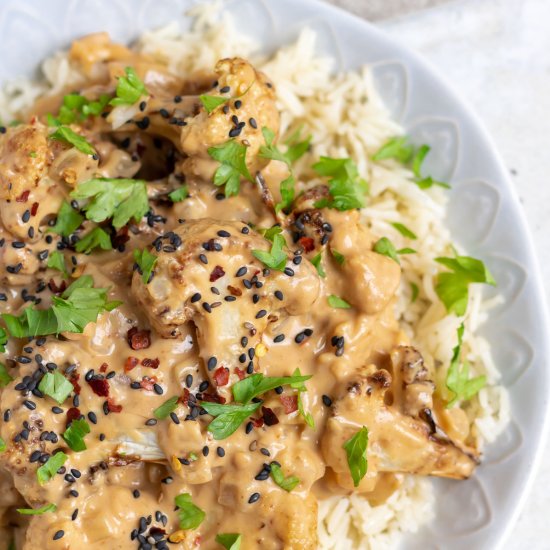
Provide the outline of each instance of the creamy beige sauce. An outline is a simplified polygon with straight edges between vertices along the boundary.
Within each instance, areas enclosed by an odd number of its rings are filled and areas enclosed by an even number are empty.
[[[104,34],[77,40],[71,50],[72,61],[86,77],[80,93],[92,99],[115,90],[115,78],[128,65],[134,66],[151,94],[142,109],[131,107],[121,124],[113,113],[72,126],[97,148],[97,160],[49,138],[42,116],[58,109],[61,97],[41,99],[26,123],[0,135],[0,249],[2,312],[17,314],[37,300],[40,308],[49,306],[52,294],[64,284],[60,272],[47,268],[47,254],[61,247],[73,278],[91,274],[96,287],[109,287],[109,297],[124,303],[86,326],[83,334],[69,333],[24,341],[11,338],[3,361],[14,380],[0,391],[0,435],[8,447],[0,456],[0,547],[15,539],[17,550],[133,549],[141,547],[132,530],[150,541],[171,539],[170,548],[221,548],[214,540],[218,533],[241,533],[243,549],[305,549],[317,547],[317,500],[335,494],[362,493],[373,505],[382,502],[400,485],[403,473],[468,478],[477,462],[476,452],[464,444],[468,434],[460,412],[447,413],[434,398],[431,372],[400,330],[393,309],[401,272],[398,263],[372,251],[373,239],[355,211],[315,210],[315,198],[328,193],[322,185],[297,198],[289,215],[275,214],[279,182],[289,175],[285,164],[258,157],[264,125],[278,132],[275,91],[269,80],[241,59],[223,60],[212,75],[171,75],[161,66],[109,41]],[[154,215],[113,234],[114,251],[77,254],[70,243],[47,229],[73,188],[92,177],[145,177]],[[206,429],[213,417],[200,413],[200,399],[232,401],[231,385],[252,373],[288,377],[297,369],[310,376],[302,401],[315,422],[311,428],[295,409],[297,391],[285,385],[281,394],[271,391],[261,397],[279,422],[268,427],[260,409],[228,438],[217,442]],[[255,182],[242,180],[240,194],[227,199],[211,182],[218,163],[209,158],[208,147],[227,142],[233,116],[246,123],[236,140],[248,146],[247,166]],[[61,405],[24,389],[34,375],[35,387],[49,364],[75,383],[75,392]],[[270,244],[254,228],[269,228],[279,222],[285,231],[288,272],[265,269],[252,250],[269,250]],[[368,470],[358,487],[354,487],[342,445],[364,425],[369,429]],[[73,453],[61,438],[71,406],[90,421],[91,433],[85,437],[87,451]],[[207,516],[197,529],[181,531],[173,498],[187,492]],[[35,457],[59,449],[70,455],[62,472],[42,486],[37,482]],[[240,108],[231,100],[208,116],[195,93],[209,90],[216,80],[214,94],[229,85],[231,97],[242,96]],[[153,277],[146,285],[134,267],[133,249],[146,247],[158,255]],[[301,480],[290,494],[269,479],[254,479],[271,461],[279,462],[285,475]],[[173,395],[182,398],[172,418],[155,421],[153,411]],[[131,349],[127,333],[134,327],[151,335],[146,349]],[[55,503],[58,510],[38,516],[20,516],[15,509]],[[110,401],[94,392],[86,376],[107,378]],[[190,197],[172,206],[165,195],[186,181]],[[349,302],[350,309],[334,309],[326,299],[333,294]],[[321,250],[326,277],[320,277],[310,261]],[[76,233],[80,237],[93,225],[86,221]],[[338,251],[346,260],[340,266],[330,251]],[[159,237],[159,250],[150,245]],[[227,380],[218,377],[228,368]],[[136,126],[148,116],[148,125]]]

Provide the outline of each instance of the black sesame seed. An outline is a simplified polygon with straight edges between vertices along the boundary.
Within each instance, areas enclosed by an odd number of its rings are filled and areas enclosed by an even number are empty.
[[[283,334],[279,334],[272,340],[276,343],[279,343],[283,341],[285,339],[285,335]]]
[[[59,530],[54,534],[53,539],[54,541],[59,540],[62,538],[63,538],[64,534],[65,534],[63,530]]]
[[[25,400],[23,403],[25,407],[29,409],[30,410],[34,410],[36,409],[36,405],[33,401],[29,400]]]
[[[89,412],[88,414],[88,418],[92,424],[97,424],[97,415],[93,412]]]
[[[228,134],[229,137],[232,138],[237,137],[241,134],[242,128],[237,127],[232,129],[231,129]]]
[[[295,342],[299,344],[303,342],[306,337],[304,333],[302,331],[295,336]]]
[[[240,109],[242,105],[242,101],[240,100],[236,100],[234,104],[234,105],[236,109]]]
[[[252,374],[254,370],[254,366],[252,361],[250,361],[248,365],[246,370],[247,374]]]
[[[263,309],[259,311],[258,312],[255,317],[257,319],[259,319],[265,317],[267,315],[267,311],[264,309]]]
[[[225,449],[224,451],[223,447],[217,447],[216,451],[218,456],[220,457],[224,457],[225,455]]]
[[[224,300],[228,302],[231,302],[236,301],[237,298],[236,297],[232,295],[227,295],[229,296],[224,297]]]
[[[290,268],[288,267],[284,269],[284,273],[288,276],[290,277],[294,276],[294,271]]]
[[[327,395],[322,395],[322,399],[323,403],[326,407],[330,407],[332,405],[332,401],[330,397]]]
[[[204,446],[202,450],[203,457],[204,455],[205,457],[209,455],[209,448],[208,446]]]
[[[229,87],[231,86],[225,86],[219,89],[220,93],[229,93],[231,88]]]
[[[174,102],[176,103],[180,103],[182,101],[182,97],[180,95],[176,95],[174,98]]]
[[[194,303],[200,300],[201,298],[201,294],[199,293],[195,293],[191,298],[190,302]]]
[[[284,295],[283,294],[280,290],[276,290],[274,293],[275,296],[278,300],[282,301],[284,299]]]
[[[141,103],[140,101],[139,107],[140,111],[144,111],[147,105],[148,104],[144,101],[142,101]]]
[[[79,509],[75,509],[72,514],[71,517],[72,521],[75,521],[78,516]]]
[[[168,111],[166,109],[162,108],[159,111],[161,117],[166,119],[170,117],[170,115]]]
[[[205,255],[201,253],[199,256],[199,260],[204,264],[208,264],[208,260],[206,256]]]
[[[171,420],[177,425],[180,424],[180,421],[178,417],[175,412],[171,412],[170,415]]]
[[[271,456],[269,450],[265,448],[261,448],[260,451],[264,456],[269,456],[267,457]]]
[[[246,425],[245,429],[245,433],[248,434],[253,430],[253,424],[252,422],[248,422]]]
[[[282,394],[284,390],[283,390],[282,386],[279,386],[274,389],[274,390],[278,395]]]
[[[250,230],[248,226],[244,226],[241,230],[242,233],[244,234],[248,234]]]
[[[252,504],[256,502],[260,499],[260,493],[258,493],[256,492],[251,495],[248,501],[248,503]]]
[[[144,423],[148,426],[153,426],[157,424],[157,420],[153,418],[149,419]]]
[[[189,388],[192,386],[193,382],[193,376],[190,374],[189,373],[186,377],[185,382],[186,387]]]
[[[254,118],[250,118],[249,121],[250,126],[255,129],[257,129],[257,123],[255,119]]]
[[[31,215],[30,210],[25,210],[25,211],[22,216],[22,220],[25,224],[26,223],[29,221]]]
[[[237,271],[235,275],[236,277],[240,277],[246,274],[247,272],[247,267],[245,266],[241,266]]]
[[[154,392],[159,395],[161,395],[165,392],[163,392],[163,388],[158,384],[155,383],[153,386]]]
[[[209,313],[211,313],[212,309],[209,303],[204,302],[202,305],[203,309]]]
[[[302,256],[298,256],[300,255],[296,256],[292,260],[295,265],[299,265],[300,264],[302,260]]]

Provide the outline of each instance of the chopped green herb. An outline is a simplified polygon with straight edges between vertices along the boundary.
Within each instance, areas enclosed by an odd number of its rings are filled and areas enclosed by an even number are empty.
[[[209,95],[201,94],[199,98],[202,104],[208,113],[209,114],[213,112],[216,108],[222,105],[231,99],[230,97],[213,96]]]
[[[0,388],[6,387],[10,382],[14,380],[14,378],[9,374],[5,365],[1,363],[0,364]]]
[[[75,132],[67,126],[60,126],[48,137],[51,139],[67,143],[73,146],[78,150],[88,155],[95,155],[96,151],[88,141],[83,137]]]
[[[318,208],[327,207],[343,211],[358,208],[362,208],[365,204],[365,196],[368,190],[368,185],[363,179],[359,178],[358,170],[354,162],[348,158],[341,158],[337,159],[328,157],[321,157],[320,161],[313,165],[313,169],[321,176],[329,177],[329,192],[332,198],[319,201],[314,205]]]
[[[409,229],[409,228],[404,225],[400,223],[392,223],[391,225],[402,235],[406,237],[414,240],[418,238],[417,237],[416,234]]]
[[[255,403],[250,403],[245,405],[233,404],[222,405],[215,403],[201,402],[201,406],[211,415],[216,418],[208,425],[208,431],[213,434],[214,439],[218,440],[227,438],[234,433],[245,420],[261,406],[262,402]]]
[[[188,493],[184,493],[175,497],[175,504],[178,508],[179,524],[180,529],[187,530],[197,528],[203,521],[206,515],[204,511],[194,504],[192,502],[192,496]]]
[[[189,194],[187,185],[182,185],[182,186],[175,190],[169,193],[168,196],[173,203],[180,202],[187,198]]]
[[[262,228],[256,228],[257,231],[264,236],[265,239],[273,243],[275,235],[278,235],[282,233],[282,227],[279,225],[275,225],[271,227],[266,229]]]
[[[270,470],[271,476],[275,483],[285,490],[285,491],[290,492],[300,483],[300,479],[298,477],[294,476],[285,477],[280,466],[273,462],[272,462],[270,466]]]
[[[381,237],[374,245],[373,250],[378,253],[386,256],[390,258],[399,264],[400,262],[395,247],[391,241],[385,237]]]
[[[351,308],[351,305],[347,302],[341,298],[335,295],[330,295],[328,298],[328,302],[330,306],[334,308],[347,309]]]
[[[275,270],[284,271],[288,259],[286,253],[282,250],[285,243],[286,245],[284,237],[280,234],[273,235],[273,243],[270,252],[255,249],[251,252],[254,256],[268,267]]]
[[[138,271],[142,276],[142,280],[144,284],[148,284],[150,280],[153,273],[154,268],[158,259],[158,257],[150,252],[146,249],[141,250],[135,249],[133,253],[134,259],[138,267]]]
[[[93,249],[100,248],[103,250],[111,250],[112,248],[111,237],[105,230],[99,227],[96,227],[80,239],[75,246],[75,250],[80,253],[90,254]]]
[[[295,194],[295,178],[291,175],[283,180],[280,184],[281,201],[275,205],[275,212],[278,213],[282,210],[289,208],[292,204],[294,200]]]
[[[132,219],[138,223],[148,211],[149,207],[146,184],[143,180],[125,179],[95,178],[82,183],[71,193],[71,197],[77,199],[90,199],[83,208],[88,219],[99,223],[111,217],[114,228],[119,229],[125,225]]]
[[[47,267],[50,268],[55,269],[62,272],[64,277],[68,278],[69,275],[65,263],[65,259],[63,254],[56,250],[50,253],[48,259],[47,263]]]
[[[100,98],[95,101],[91,101],[79,94],[71,94],[65,95],[57,117],[54,117],[50,114],[47,115],[48,125],[53,126],[67,125],[84,120],[89,116],[98,116],[109,102],[110,96],[106,94],[101,94]]]
[[[431,176],[423,177],[421,173],[421,167],[424,160],[431,148],[427,145],[422,145],[417,151],[412,162],[412,170],[415,176],[415,183],[422,189],[427,189],[435,185],[446,188],[450,188],[450,186],[446,183],[434,180]]]
[[[303,394],[307,392],[307,388],[306,387],[303,379],[307,377],[302,376],[299,368],[296,368],[292,376],[297,379],[289,385],[294,389],[298,390],[297,401],[298,409],[299,413],[304,419],[307,425],[314,429],[314,425],[315,427],[314,419],[311,413],[305,411],[305,409],[302,398]]]
[[[232,390],[235,401],[245,404],[249,403],[253,398],[263,394],[277,387],[289,384],[302,383],[311,378],[311,375],[301,376],[300,374],[286,377],[267,377],[260,373],[255,373],[234,384]]]
[[[464,331],[464,326],[463,322],[457,330],[458,340],[458,344],[453,350],[453,355],[446,379],[446,386],[448,390],[454,394],[453,397],[446,407],[450,408],[460,400],[469,400],[481,390],[486,384],[486,376],[482,375],[469,380],[469,365],[465,361],[461,369],[460,362],[460,358],[462,342]]]
[[[49,372],[44,375],[38,387],[43,394],[50,397],[55,400],[58,404],[62,404],[64,402],[74,389],[73,384],[64,377],[60,372],[56,370],[52,373]]]
[[[208,148],[208,153],[212,158],[221,163],[214,175],[214,185],[218,186],[225,185],[225,194],[227,197],[238,194],[240,187],[240,180],[241,176],[252,182],[253,180],[246,165],[246,152],[248,147],[233,139],[231,139],[223,144]]]
[[[266,145],[261,146],[259,154],[260,157],[279,161],[285,163],[290,169],[292,164],[307,152],[312,137],[310,136],[303,141],[299,141],[299,134],[296,136],[292,135],[286,143],[288,147],[286,152],[283,153],[274,143],[275,137],[275,133],[269,128],[263,126],[262,132]]]
[[[367,458],[366,454],[368,442],[368,430],[364,425],[356,434],[344,443],[343,447],[346,452],[349,469],[355,487],[358,487],[361,481],[367,472],[368,466]]]
[[[43,485],[53,478],[57,472],[66,461],[68,457],[65,453],[59,452],[49,457],[48,461],[38,468],[36,473],[39,484]]]
[[[64,201],[58,213],[55,225],[47,229],[47,231],[56,233],[65,237],[68,237],[77,230],[84,220],[84,217],[80,215],[80,213],[73,209],[71,205]]]
[[[345,256],[333,249],[331,249],[331,251],[332,255],[338,264],[343,265],[345,261]]]
[[[148,95],[146,87],[132,67],[126,67],[125,70],[126,76],[118,77],[116,92],[116,97],[111,100],[110,104],[115,106],[124,105],[133,105],[143,96]]]
[[[0,452],[5,452],[5,451],[7,447],[5,442],[0,436]]]
[[[442,272],[437,275],[435,289],[438,296],[445,306],[448,312],[461,316],[465,314],[469,298],[468,286],[472,283],[484,283],[495,286],[496,282],[489,271],[481,260],[466,256],[456,256],[455,258],[441,257],[436,258],[435,261],[447,267],[452,272]]]
[[[160,419],[167,419],[171,412],[173,412],[177,408],[179,396],[174,396],[166,401],[158,407],[153,411],[155,418]]]
[[[404,248],[396,250],[397,254],[402,255],[415,254],[417,251],[414,249],[407,247]]]
[[[6,351],[5,347],[8,341],[8,339],[6,331],[2,328],[0,328],[0,353],[4,353]]]
[[[402,137],[395,137],[391,139],[379,149],[379,151],[372,157],[374,161],[378,161],[391,158],[395,159],[404,164],[408,163],[412,158],[414,151],[414,146],[408,143],[408,137],[404,136]]]
[[[326,277],[326,273],[323,268],[322,263],[322,253],[320,252],[314,256],[311,260],[311,262],[315,267],[320,277],[324,278]]]
[[[72,450],[76,452],[81,452],[87,449],[84,439],[86,435],[90,433],[91,429],[87,421],[83,419],[75,419],[70,424],[62,436],[65,441]]]
[[[411,291],[411,302],[413,303],[417,300],[419,293],[419,289],[418,285],[413,282],[410,283]]]
[[[286,158],[290,161],[291,164],[298,160],[300,158],[309,150],[312,138],[311,134],[304,139],[305,140],[301,140],[301,126],[284,142],[288,148],[285,154]]]
[[[28,508],[18,509],[16,511],[22,515],[42,515],[42,514],[54,511],[57,509],[56,505],[52,503],[43,506],[37,509]]]
[[[228,533],[226,534],[220,534],[216,535],[216,542],[223,546],[227,550],[240,550],[241,541],[242,539],[242,535],[235,533]]]

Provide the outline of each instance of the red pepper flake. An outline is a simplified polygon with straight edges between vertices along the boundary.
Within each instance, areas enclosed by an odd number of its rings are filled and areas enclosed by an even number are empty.
[[[80,378],[80,374],[76,372],[71,372],[71,377],[69,381],[73,384],[75,394],[80,396],[81,391],[81,387],[78,382],[79,378]]]
[[[16,198],[16,202],[23,203],[27,202],[28,198],[30,194],[30,190],[25,190],[20,196]]]
[[[127,337],[130,347],[134,350],[146,349],[150,347],[151,343],[150,332],[149,330],[140,330],[136,327],[132,327],[127,333]]]
[[[79,409],[75,407],[72,407],[67,410],[66,417],[66,424],[67,426],[74,420],[78,419],[81,415],[81,413]]]
[[[225,367],[222,366],[215,370],[213,376],[215,382],[218,387],[227,385],[229,380],[229,369]]]
[[[124,364],[124,371],[127,372],[131,371],[134,368],[139,364],[139,359],[135,357],[131,356],[129,356],[126,360]]]
[[[262,413],[264,421],[267,426],[271,426],[279,423],[279,421],[276,415],[273,411],[273,410],[267,407],[262,407]]]
[[[39,207],[39,203],[38,202],[34,202],[32,205],[31,210],[30,209],[31,216],[35,216],[37,213]]]
[[[121,229],[111,238],[112,244],[114,248],[118,248],[119,246],[124,244],[130,240],[130,238],[128,234],[129,230],[127,225]]]
[[[107,401],[107,405],[110,412],[115,413],[120,413],[122,410],[122,405],[119,405],[115,404],[113,399],[108,397]]]
[[[209,278],[210,282],[214,282],[225,275],[225,272],[221,266],[217,265],[216,265],[214,269],[212,271]]]
[[[90,386],[95,394],[99,396],[105,397],[109,397],[109,383],[106,379],[102,379],[92,378],[91,380],[87,381]]]
[[[149,358],[144,358],[141,362],[142,365],[146,367],[151,367],[149,368],[157,369],[159,366],[160,362],[158,358],[153,359]]]
[[[154,385],[157,381],[157,379],[154,375],[153,377],[144,376],[141,381],[140,384],[142,388],[149,391],[153,391],[154,387]]]
[[[51,292],[57,295],[60,294],[65,291],[67,287],[67,283],[63,280],[59,286],[57,286],[57,285],[53,279],[50,279],[48,286]]]
[[[253,422],[254,427],[259,428],[263,426],[264,425],[264,421],[263,417],[257,419],[255,418],[251,418],[252,424]]]
[[[191,395],[189,390],[186,388],[184,388],[183,393],[183,395],[179,397],[177,402],[186,406],[187,406]]]
[[[313,250],[314,250],[315,246],[314,245],[314,239],[310,237],[301,237],[298,241],[299,243],[303,248],[305,252],[309,252]]]
[[[283,406],[286,414],[290,414],[294,412],[298,409],[297,395],[292,395],[288,396],[284,395],[280,395],[280,399]]]
[[[226,400],[223,396],[216,394],[203,393],[202,396],[201,400],[208,402],[223,404],[225,404]]]
[[[108,364],[103,362],[99,369],[101,373],[105,373],[106,372],[108,368]]]
[[[230,293],[234,296],[240,296],[242,295],[242,291],[239,289],[230,285],[227,286],[227,287]]]
[[[243,380],[245,376],[245,370],[240,369],[237,367],[236,366],[234,370],[235,374],[239,377],[239,380]]]

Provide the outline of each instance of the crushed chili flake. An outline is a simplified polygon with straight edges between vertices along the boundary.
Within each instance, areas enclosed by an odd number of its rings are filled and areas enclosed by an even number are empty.
[[[212,271],[209,278],[210,282],[214,282],[225,275],[225,272],[221,266],[217,265],[216,265],[214,269]]]
[[[35,216],[37,213],[39,207],[39,203],[38,202],[34,202],[32,205],[30,213],[31,213],[31,216]]]
[[[284,408],[285,413],[288,414],[295,412],[298,408],[297,395],[292,395],[288,396],[284,395],[281,395],[280,398],[282,404]]]
[[[242,295],[242,291],[239,289],[230,285],[228,285],[227,288],[232,295],[235,296],[240,296]]]
[[[267,426],[271,426],[279,423],[279,421],[276,415],[273,411],[273,410],[267,407],[262,407],[262,413],[264,421]]]
[[[263,417],[259,417],[261,418],[251,418],[252,424],[253,422],[254,427],[259,428],[263,426],[264,425],[264,421]]]
[[[128,230],[128,226],[125,226],[116,233],[111,239],[114,248],[118,248],[119,246],[124,244],[130,240],[130,238],[128,234],[129,228]]]
[[[53,279],[50,279],[48,286],[51,292],[57,295],[60,294],[66,290],[67,286],[67,284],[65,280],[64,279],[58,287],[57,285]]]
[[[23,203],[27,202],[28,198],[30,194],[30,190],[25,190],[20,196],[16,198],[16,202]]]
[[[127,333],[127,337],[130,347],[134,350],[146,349],[150,347],[151,343],[150,332],[149,330],[140,330],[136,327],[132,327]]]
[[[134,368],[139,364],[139,359],[135,357],[131,356],[129,356],[126,360],[124,364],[124,371],[127,372],[131,371]]]
[[[154,387],[154,384],[157,383],[157,379],[154,375],[153,377],[144,376],[141,381],[140,384],[142,388],[149,391],[153,391]]]
[[[151,367],[149,368],[157,369],[159,366],[160,362],[158,358],[153,359],[149,358],[144,358],[141,362],[142,365],[146,367]]]
[[[237,367],[236,366],[234,370],[235,374],[239,377],[239,380],[243,380],[245,376],[245,370],[240,369]]]
[[[225,404],[226,400],[224,397],[217,394],[203,393],[201,396],[201,400],[214,403]]]
[[[90,386],[95,394],[99,396],[105,397],[109,397],[109,383],[106,379],[102,379],[92,378],[91,380],[87,381]]]
[[[81,415],[81,413],[79,409],[75,407],[72,407],[67,410],[66,417],[66,424],[67,426],[74,420],[78,419]]]
[[[108,368],[108,364],[103,362],[99,369],[101,373],[105,373],[106,372]]]
[[[108,398],[107,401],[107,405],[110,412],[115,413],[120,413],[122,410],[122,405],[119,405],[115,404],[112,398]]]
[[[309,252],[313,250],[314,250],[315,246],[314,243],[314,239],[310,237],[301,237],[298,241],[299,243],[303,248],[305,252]]]
[[[78,382],[80,378],[80,374],[76,372],[71,372],[71,377],[69,381],[73,384],[74,390],[75,395],[80,395],[81,391],[81,387]]]
[[[223,367],[220,367],[214,371],[213,377],[218,387],[227,385],[227,384],[229,380],[229,375],[230,373],[228,368],[221,366]]]
[[[179,397],[177,402],[186,406],[187,406],[191,395],[189,390],[186,388],[184,388],[183,393],[183,395]]]

